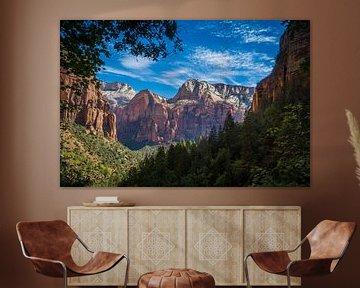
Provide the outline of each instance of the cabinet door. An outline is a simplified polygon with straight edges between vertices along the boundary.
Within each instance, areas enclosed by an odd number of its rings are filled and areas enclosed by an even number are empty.
[[[136,284],[140,275],[146,272],[169,268],[185,268],[185,210],[144,209],[129,210],[129,254],[131,261],[131,266],[129,278],[130,284]]]
[[[300,209],[263,209],[251,210],[244,210],[244,254],[246,255],[252,252],[272,251],[279,250],[285,250],[294,248],[301,242],[300,219]],[[253,285],[286,285],[287,282],[286,277],[267,273],[258,268],[252,259],[248,259],[250,283]],[[301,255],[300,249],[291,255],[293,259],[300,259]],[[292,284],[297,285],[301,284],[299,278],[292,278]]]
[[[125,209],[105,209],[69,209],[68,220],[69,224],[89,248],[94,251],[103,251],[127,254],[127,217]],[[91,276],[69,278],[69,285],[94,285],[98,286],[109,285],[122,285],[124,280],[126,261],[121,261],[117,266],[106,272]],[[83,264],[89,260],[90,256],[88,252],[76,241],[71,252],[76,263]]]
[[[196,270],[208,272],[214,276],[217,285],[238,285],[243,282],[242,277],[242,262],[243,257],[242,250],[242,210],[223,210],[219,209],[213,210],[206,209],[202,210],[187,210],[187,267],[192,268]]]

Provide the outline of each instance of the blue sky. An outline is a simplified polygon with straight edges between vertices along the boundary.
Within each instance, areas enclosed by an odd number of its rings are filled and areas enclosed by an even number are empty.
[[[117,81],[130,84],[137,92],[144,89],[148,89],[164,97],[172,98],[183,83],[188,79],[204,80],[213,83],[222,83],[235,85],[254,86],[271,72],[279,47],[279,39],[284,30],[281,21],[273,20],[178,20],[178,33],[183,45],[184,51],[173,54],[156,62],[140,57],[135,57],[126,53],[113,53],[110,58],[102,58],[105,62],[104,69],[96,75],[99,79],[109,82]]]

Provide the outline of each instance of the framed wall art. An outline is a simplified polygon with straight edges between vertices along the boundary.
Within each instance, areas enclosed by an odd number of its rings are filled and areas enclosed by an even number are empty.
[[[65,187],[205,187],[282,187],[310,185],[310,21],[306,20],[61,20],[60,28],[60,186]]]

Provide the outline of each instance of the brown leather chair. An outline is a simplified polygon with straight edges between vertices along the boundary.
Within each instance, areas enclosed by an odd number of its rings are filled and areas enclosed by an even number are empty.
[[[282,275],[286,275],[289,288],[291,287],[290,276],[299,277],[321,275],[328,274],[334,271],[335,268],[343,256],[356,229],[356,223],[352,222],[341,222],[328,220],[324,220],[317,225],[301,242],[297,247],[291,250],[281,251],[275,251],[251,253],[244,258],[244,269],[247,287],[251,287],[248,273],[247,260],[250,256],[258,266],[263,270],[270,273]],[[309,243],[311,251],[310,257],[306,259],[292,261],[288,254],[295,251],[307,241]]]
[[[64,278],[64,284],[67,288],[67,277],[71,277],[86,276],[101,273],[111,269],[123,259],[126,259],[127,263],[124,284],[124,288],[126,288],[128,276],[129,259],[126,255],[106,252],[93,252],[85,245],[67,223],[61,220],[56,220],[52,221],[28,222],[21,222],[17,223],[16,228],[22,251],[25,257],[31,260],[36,272],[40,273],[47,276],[54,277]],[[71,255],[71,249],[73,244],[77,239],[92,256],[90,260],[83,266],[78,266],[74,261]]]

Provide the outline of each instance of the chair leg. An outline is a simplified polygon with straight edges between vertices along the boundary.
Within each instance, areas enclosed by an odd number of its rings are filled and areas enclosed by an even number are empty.
[[[245,276],[247,287],[247,288],[251,288],[249,277],[248,269],[247,260],[250,255],[247,255],[244,259],[244,270]]]
[[[288,288],[291,288],[291,280],[290,276],[289,269],[287,269],[287,280]]]
[[[65,265],[63,264],[62,263],[63,270],[64,268],[64,274],[63,272],[64,278],[64,288],[67,288],[68,287],[67,282],[67,270]]]
[[[128,277],[129,271],[129,267],[130,261],[128,257],[126,256],[123,257],[126,259],[126,270],[125,275],[124,284],[123,288],[127,288]]]

